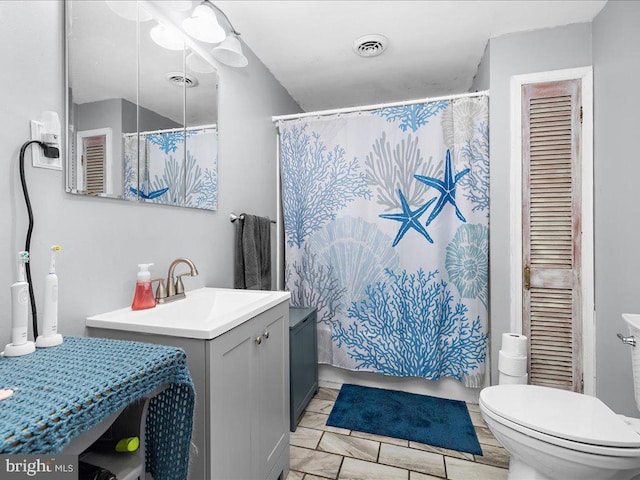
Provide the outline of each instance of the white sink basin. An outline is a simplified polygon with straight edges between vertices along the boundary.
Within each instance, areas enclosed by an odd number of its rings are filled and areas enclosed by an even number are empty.
[[[259,314],[278,304],[289,300],[290,292],[274,291],[240,290],[216,288],[203,288],[186,292],[186,298],[170,303],[158,305],[154,308],[136,311],[127,308],[88,317],[85,326],[92,327],[202,339],[213,339]]]
[[[622,314],[622,317],[629,327],[633,329],[640,330],[640,314]]]

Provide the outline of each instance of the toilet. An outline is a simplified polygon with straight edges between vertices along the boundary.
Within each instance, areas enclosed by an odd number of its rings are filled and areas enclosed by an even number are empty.
[[[490,430],[510,454],[509,480],[629,480],[640,474],[640,420],[618,415],[596,397],[553,388],[531,385],[499,385],[484,388],[480,394],[479,404],[481,413]],[[634,372],[636,399],[640,397],[640,345],[632,351]],[[625,318],[630,327],[631,334],[640,340],[640,330]]]

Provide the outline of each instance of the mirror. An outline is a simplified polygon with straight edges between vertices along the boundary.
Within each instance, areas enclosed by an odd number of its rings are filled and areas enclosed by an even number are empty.
[[[170,49],[161,46],[151,37],[159,28],[157,7],[148,6],[148,2],[66,0],[67,77],[67,191],[76,194],[120,199],[129,201],[213,210],[217,209],[217,101],[218,77],[214,67],[200,68],[197,73],[188,67],[187,56],[194,55],[180,37]],[[190,15],[194,1],[165,2],[170,11],[160,12],[164,23]]]

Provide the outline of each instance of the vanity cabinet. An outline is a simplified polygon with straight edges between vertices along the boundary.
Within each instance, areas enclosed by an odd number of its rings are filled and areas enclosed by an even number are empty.
[[[289,308],[286,300],[212,339],[200,339],[118,330],[110,328],[87,327],[91,336],[122,339],[182,347],[186,351],[189,370],[195,386],[196,398],[189,478],[195,480],[285,480],[289,469]]]

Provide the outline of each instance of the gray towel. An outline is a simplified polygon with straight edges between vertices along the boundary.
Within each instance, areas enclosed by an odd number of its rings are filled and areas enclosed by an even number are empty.
[[[243,214],[236,222],[236,243],[234,269],[234,287],[242,289],[271,290],[271,249],[270,245],[271,231],[271,222],[269,218]]]

